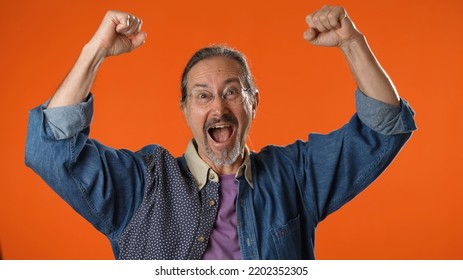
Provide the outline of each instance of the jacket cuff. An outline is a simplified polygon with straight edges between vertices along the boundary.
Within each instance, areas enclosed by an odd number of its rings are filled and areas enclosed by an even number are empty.
[[[355,94],[356,98],[356,103],[357,113],[361,121],[370,128],[384,135],[392,135],[410,132],[416,130],[416,125],[414,119],[414,112],[408,103],[408,102],[402,99],[400,101],[400,107],[394,106],[377,100],[367,96],[359,89],[357,89]]]
[[[93,95],[89,94],[87,100],[78,104],[60,107],[55,107],[47,109],[48,101],[41,106],[43,111],[44,118],[43,119],[46,137],[56,140],[58,140],[70,138],[76,135],[90,125],[93,115]]]

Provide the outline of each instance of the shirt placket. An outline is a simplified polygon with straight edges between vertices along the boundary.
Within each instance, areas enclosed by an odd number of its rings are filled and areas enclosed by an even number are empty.
[[[251,201],[251,192],[252,190],[249,185],[242,176],[238,182],[239,187],[237,203],[236,207],[237,211],[238,234],[239,238],[240,247],[243,259],[259,259],[258,248],[256,239],[255,226],[255,218]]]
[[[215,222],[218,208],[219,198],[219,182],[210,181],[215,178],[209,178],[207,184],[201,189],[200,194],[201,208],[201,212],[199,216],[199,223],[198,227],[193,243],[192,249],[190,253],[189,259],[201,259],[207,247],[212,231],[213,226]],[[211,173],[210,176],[214,176],[216,175]]]

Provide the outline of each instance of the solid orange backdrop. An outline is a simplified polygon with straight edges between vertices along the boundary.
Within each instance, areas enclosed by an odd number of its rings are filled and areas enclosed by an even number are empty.
[[[191,135],[179,109],[179,81],[182,68],[191,54],[199,48],[214,43],[226,43],[243,51],[248,57],[261,94],[261,101],[248,143],[251,149],[258,151],[267,144],[286,145],[299,138],[306,139],[308,132],[330,132],[345,123],[354,112],[354,81],[340,52],[333,48],[315,48],[302,39],[306,27],[305,16],[323,5],[324,1],[254,1],[238,0],[225,2],[211,1],[11,1],[1,0],[0,5],[1,22],[0,35],[0,81],[3,107],[0,111],[3,131],[1,140],[0,245],[4,259],[113,259],[108,241],[61,200],[40,178],[24,165],[24,152],[27,111],[48,99],[69,70],[83,46],[90,39],[108,8],[126,11],[142,17],[148,37],[145,45],[130,54],[108,59],[101,69],[93,90],[95,97],[95,112],[91,136],[110,146],[136,150],[149,143],[161,144],[178,157],[182,154]],[[462,105],[463,25],[461,18],[463,4],[459,1],[371,1],[353,0],[329,2],[343,5],[360,30],[365,34],[374,52],[393,80],[399,92],[414,108],[419,129],[386,172],[357,198],[320,224],[316,241],[316,255],[320,259],[463,259],[463,230],[461,201],[463,197],[463,114]]]

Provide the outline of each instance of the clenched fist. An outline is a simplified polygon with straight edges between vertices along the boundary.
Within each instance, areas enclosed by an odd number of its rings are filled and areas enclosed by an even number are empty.
[[[112,56],[124,53],[129,52],[143,44],[147,36],[146,32],[141,31],[142,23],[141,19],[133,15],[124,12],[116,11],[108,11],[106,14],[97,31],[89,43],[104,51],[106,56]]]
[[[303,34],[305,39],[314,45],[332,47],[334,46],[339,47],[348,41],[353,39],[360,34],[346,12],[344,8],[337,6],[329,6],[325,5],[321,9],[310,14],[306,17],[306,21],[310,28]]]

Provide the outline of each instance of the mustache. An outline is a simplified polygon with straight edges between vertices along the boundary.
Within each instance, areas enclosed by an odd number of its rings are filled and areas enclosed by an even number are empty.
[[[225,114],[220,117],[221,118],[213,117],[207,120],[204,126],[204,131],[205,131],[209,130],[207,129],[219,123],[226,124],[232,124],[237,125],[238,123],[238,121],[235,116],[234,116],[230,114]]]

